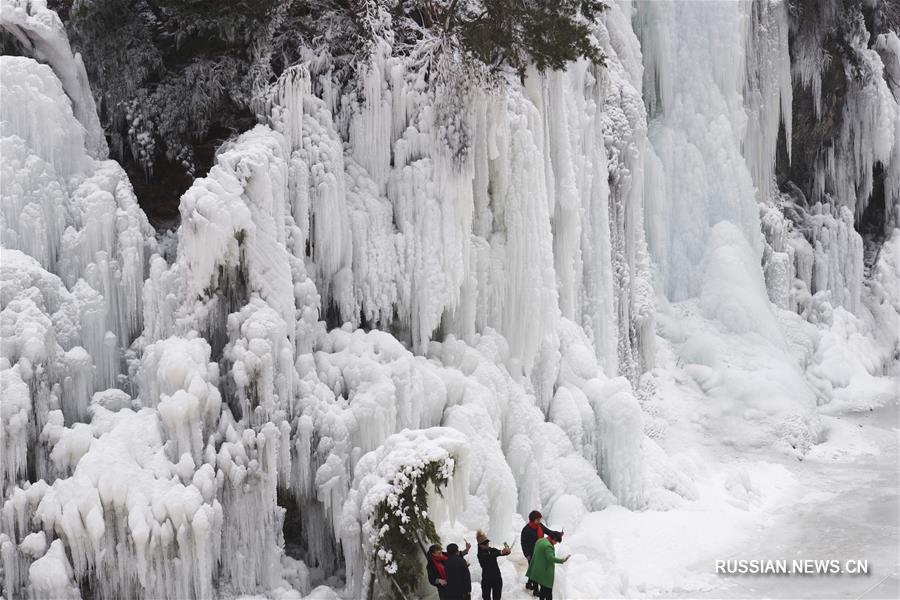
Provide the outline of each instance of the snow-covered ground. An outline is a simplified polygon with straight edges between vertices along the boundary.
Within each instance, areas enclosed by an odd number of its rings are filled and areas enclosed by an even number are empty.
[[[896,396],[878,408],[822,415],[824,440],[802,458],[767,449],[737,450],[712,440],[687,454],[696,467],[697,499],[670,510],[630,511],[616,505],[593,513],[567,509],[566,502],[559,502],[546,521],[567,532],[557,554],[573,554],[573,559],[557,570],[557,592],[562,598],[587,599],[602,597],[706,598],[897,598],[900,584],[900,508],[898,504],[900,435],[900,401]],[[716,574],[715,560],[831,559],[868,561],[869,575],[740,575]],[[525,559],[517,549],[503,564],[505,598],[528,598],[524,588]],[[897,386],[896,377],[884,382]]]
[[[863,559],[868,561],[869,575],[767,577],[735,576],[719,582],[707,595],[711,597],[760,597],[793,598],[802,596],[824,598],[900,598],[900,506],[898,502],[898,426],[898,406],[895,400],[891,405],[870,411],[846,413],[824,418],[826,441],[813,449],[804,461],[787,463],[796,491],[786,502],[779,503],[767,516],[768,523],[733,552],[721,558],[742,557],[759,557]]]
[[[560,552],[576,555],[562,570],[561,580],[566,598],[590,598],[596,580],[626,578],[631,597],[777,598],[898,598],[898,549],[900,545],[900,512],[898,508],[898,440],[900,429],[897,399],[882,408],[823,417],[825,441],[815,447],[803,460],[768,451],[738,452],[721,447],[705,455],[705,473],[697,480],[699,499],[671,511],[632,512],[615,507],[585,516],[567,536]],[[868,560],[868,576],[836,575],[717,575],[714,568],[716,559],[811,559]],[[584,556],[608,555],[618,570],[613,573],[596,572]]]

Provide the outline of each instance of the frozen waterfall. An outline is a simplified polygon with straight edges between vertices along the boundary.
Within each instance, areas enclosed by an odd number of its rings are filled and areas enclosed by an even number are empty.
[[[259,123],[218,148],[214,167],[182,196],[175,252],[165,253],[123,170],[108,154],[81,58],[72,52],[61,20],[41,1],[1,0],[0,26],[21,42],[28,56],[0,56],[0,236],[0,370],[2,451],[0,533],[4,598],[364,597],[393,595],[396,558],[384,545],[383,515],[410,484],[434,476],[423,502],[440,538],[460,540],[483,528],[496,540],[511,540],[524,515],[536,508],[572,527],[606,509],[667,511],[698,499],[698,461],[667,446],[665,429],[689,422],[723,437],[732,448],[771,448],[800,458],[822,439],[818,405],[853,402],[862,389],[880,399],[892,393],[900,310],[900,88],[900,40],[892,33],[858,45],[867,75],[849,93],[834,143],[817,161],[806,205],[776,182],[779,136],[791,149],[792,103],[798,80],[818,98],[821,82],[806,49],[791,59],[789,6],[782,0],[699,3],[669,0],[610,3],[592,30],[607,64],[578,63],[496,86],[430,89],[414,56],[396,52],[389,35],[377,40],[348,93],[323,59],[289,67],[257,102]],[[857,226],[870,201],[876,164],[884,173],[886,239],[868,265]],[[605,551],[574,561],[575,573],[605,573],[602,585],[585,574],[583,594],[627,596],[632,591]],[[708,400],[708,414],[680,413],[679,397]]]

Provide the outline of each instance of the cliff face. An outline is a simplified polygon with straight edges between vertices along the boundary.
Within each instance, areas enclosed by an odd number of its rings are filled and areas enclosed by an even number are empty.
[[[895,213],[896,195],[896,131],[897,9],[892,3],[832,2],[817,4],[792,2],[789,9],[791,16],[791,59],[795,75],[794,86],[793,121],[790,158],[783,150],[776,163],[783,190],[799,188],[809,205],[818,202],[851,207],[859,230],[889,232],[897,226]],[[871,200],[878,205],[877,210],[867,211]]]
[[[208,597],[216,595],[307,593],[320,583],[355,597],[417,585],[392,575],[418,560],[416,547],[386,535],[385,523],[417,522],[417,535],[461,536],[479,527],[507,540],[516,517],[538,507],[570,523],[610,506],[667,510],[698,499],[693,452],[711,438],[731,449],[771,448],[801,457],[821,438],[818,406],[884,402],[894,391],[900,293],[897,231],[900,43],[894,32],[867,32],[887,18],[836,2],[815,19],[803,18],[805,7],[779,2],[646,2],[611,4],[591,26],[606,65],[576,61],[566,69],[500,79],[428,78],[428,47],[396,49],[388,18],[360,71],[348,75],[325,56],[298,61],[253,100],[259,123],[218,148],[213,167],[180,197],[177,232],[155,236],[120,165],[103,159],[84,95],[79,59],[63,46],[62,23],[40,3],[3,1],[1,25],[14,33],[33,23],[31,56],[3,56],[2,350],[4,443],[2,546],[5,594],[11,597]],[[600,551],[581,564],[585,572],[616,572]],[[593,595],[626,594],[627,583],[611,575]],[[49,42],[66,51],[52,61],[40,49]],[[858,230],[878,232],[867,249]]]

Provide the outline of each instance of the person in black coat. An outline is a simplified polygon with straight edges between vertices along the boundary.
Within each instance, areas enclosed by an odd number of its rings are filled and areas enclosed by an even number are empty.
[[[533,550],[538,539],[551,534],[558,536],[561,541],[563,533],[552,530],[546,527],[542,523],[542,515],[538,510],[533,510],[529,515],[529,522],[523,527],[520,538],[523,553],[530,565]],[[529,578],[526,584],[526,589],[532,590],[534,596],[539,595],[538,585]]]
[[[446,577],[447,582],[446,591],[446,596],[447,600],[470,600],[471,596],[471,577],[468,565],[456,544],[449,544],[447,547],[447,558],[445,563]]]
[[[510,549],[505,543],[503,550],[495,548],[489,546],[490,541],[484,532],[479,530],[476,535],[477,547],[477,557],[482,569],[482,577],[481,581],[482,595],[482,600],[500,600],[502,592],[502,576],[497,561],[498,556],[505,556],[511,553]]]

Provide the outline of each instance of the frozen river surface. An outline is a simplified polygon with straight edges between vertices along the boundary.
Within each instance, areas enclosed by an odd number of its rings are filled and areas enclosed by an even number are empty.
[[[898,499],[898,436],[900,429],[898,406],[894,404],[872,411],[840,414],[824,417],[828,431],[828,439],[814,449],[804,461],[781,461],[793,477],[788,490],[771,512],[761,514],[751,536],[731,551],[701,558],[688,566],[688,571],[700,574],[714,572],[715,559],[814,559],[863,560],[868,561],[869,575],[736,575],[705,578],[700,590],[688,584],[680,590],[659,591],[661,595],[673,597],[842,598],[900,598],[900,557],[900,503]],[[652,585],[644,589],[653,596]]]

